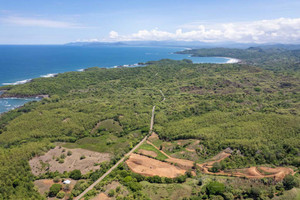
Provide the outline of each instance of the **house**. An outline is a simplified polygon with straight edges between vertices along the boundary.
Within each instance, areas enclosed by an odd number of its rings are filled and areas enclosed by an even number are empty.
[[[67,179],[68,180],[64,180],[63,183],[64,184],[70,184],[71,182],[71,181]]]

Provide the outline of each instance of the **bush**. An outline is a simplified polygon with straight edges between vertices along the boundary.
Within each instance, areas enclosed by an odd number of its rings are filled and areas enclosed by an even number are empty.
[[[111,189],[108,193],[109,198],[110,197],[113,197],[115,194],[115,190]]]
[[[56,184],[57,183],[60,181],[60,177],[59,176],[56,176],[56,178],[55,176],[53,180]]]
[[[130,189],[134,192],[138,191],[142,189],[142,185],[140,183],[136,182],[130,182],[128,186],[129,186]]]
[[[61,164],[64,163],[64,159],[59,159],[59,161],[57,161]]]
[[[82,175],[81,176],[81,171],[79,170],[73,170],[72,172],[71,170],[69,177],[75,180],[79,180],[80,179]]]
[[[250,196],[254,198],[255,199],[257,199],[261,194],[261,190],[260,189],[256,187],[252,187],[250,191]]]
[[[82,155],[80,158],[80,160],[87,158],[84,156],[86,155]]]
[[[222,195],[225,190],[225,185],[223,183],[219,183],[219,182],[214,181],[212,182],[211,182],[206,186],[207,192],[210,195],[220,195],[218,194]]]
[[[67,156],[71,156],[72,155],[72,151],[69,150],[67,153]]]
[[[54,184],[50,187],[49,196],[50,197],[55,197],[61,189],[63,187],[59,184]]]
[[[213,162],[213,165],[211,169],[211,171],[215,173],[220,171],[221,169],[221,164],[219,162],[215,162],[214,164]]]
[[[295,176],[290,175],[286,175],[283,180],[283,185],[286,190],[290,190],[291,189],[297,185],[297,183],[294,177]]]
[[[234,200],[234,195],[233,194],[229,192],[225,192],[223,195],[225,200]]]
[[[61,191],[55,196],[59,199],[60,199],[64,198],[65,194],[65,192]]]
[[[171,178],[165,177],[165,183],[173,183],[173,179]]]
[[[183,175],[176,177],[175,180],[177,183],[182,183],[186,181],[186,176],[184,175]]]

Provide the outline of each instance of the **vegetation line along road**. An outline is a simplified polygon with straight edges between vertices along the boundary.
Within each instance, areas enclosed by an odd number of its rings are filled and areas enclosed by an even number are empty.
[[[78,200],[82,198],[87,192],[91,190],[101,181],[115,169],[117,168],[119,164],[120,164],[124,161],[127,156],[129,156],[147,140],[148,135],[147,135],[133,148],[126,154],[111,168],[103,175],[97,180],[92,184],[84,191],[78,196],[74,199],[77,200]],[[155,106],[153,106],[151,119],[149,133],[150,135],[152,132],[154,122],[154,118]]]
[[[162,90],[159,90],[161,94],[163,97],[162,103],[164,100],[165,102],[165,98],[166,99],[164,94],[163,94]]]

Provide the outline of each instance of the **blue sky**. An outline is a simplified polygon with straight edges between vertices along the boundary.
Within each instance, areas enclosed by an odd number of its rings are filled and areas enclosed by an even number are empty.
[[[107,0],[51,0],[47,1],[35,0],[0,0],[0,44],[61,44],[76,41],[118,41],[141,40],[170,40],[216,42],[251,42],[262,43],[267,42],[300,43],[300,0],[294,0],[204,0]]]

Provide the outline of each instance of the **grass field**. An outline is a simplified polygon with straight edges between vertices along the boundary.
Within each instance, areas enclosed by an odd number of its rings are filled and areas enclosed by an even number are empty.
[[[141,145],[139,149],[142,149],[155,152],[155,153],[158,155],[154,158],[159,160],[163,160],[167,159],[167,157],[161,153],[161,152],[151,145],[149,144],[145,143]]]

